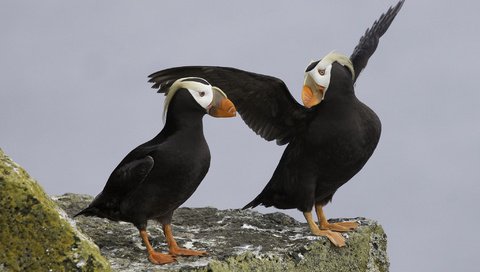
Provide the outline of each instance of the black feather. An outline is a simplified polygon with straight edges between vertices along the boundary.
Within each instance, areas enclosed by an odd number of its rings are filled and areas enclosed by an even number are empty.
[[[161,132],[151,140],[133,149],[119,164],[113,171],[101,193],[95,198],[89,206],[75,215],[95,216],[117,221],[124,221],[133,223],[138,229],[145,229],[148,220],[155,219],[165,224],[170,222],[173,212],[177,208],[192,195],[208,171],[210,163],[210,152],[202,131],[202,121],[205,111],[187,91],[177,91],[171,101],[165,126]]]
[[[257,134],[268,141],[277,140],[277,143],[284,144],[288,143],[301,127],[305,125],[306,117],[308,114],[308,110],[297,102],[293,97],[283,81],[277,78],[269,76],[227,67],[203,66],[187,66],[167,69],[149,75],[149,82],[153,84],[152,88],[160,88],[159,92],[165,92],[171,82],[183,77],[199,77],[204,79],[223,90],[234,104],[240,115],[248,126]]]
[[[379,19],[374,22],[371,28],[367,29],[364,35],[360,39],[358,44],[353,51],[352,55],[350,57],[354,67],[355,75],[354,82],[356,81],[362,71],[366,66],[370,57],[372,56],[378,46],[379,40],[385,33],[400,10],[404,3],[404,0],[400,0],[395,6],[389,8],[387,12],[381,15]]]

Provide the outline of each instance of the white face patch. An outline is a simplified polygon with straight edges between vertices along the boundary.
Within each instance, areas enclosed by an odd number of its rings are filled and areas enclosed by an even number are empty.
[[[193,77],[189,77],[187,78],[181,78],[175,81],[170,87],[167,93],[164,106],[163,119],[165,120],[169,105],[174,95],[178,90],[183,88],[188,90],[197,103],[208,112],[209,107],[213,100],[213,87],[205,80],[201,78]]]
[[[313,103],[320,103],[324,99],[330,83],[331,79],[331,71],[333,67],[333,63],[337,62],[338,63],[349,69],[353,79],[355,75],[353,65],[350,59],[346,56],[335,52],[331,52],[319,61],[312,61],[307,67],[305,71],[304,86],[312,92],[320,102],[316,101]],[[310,108],[311,106],[310,99],[311,93],[302,91],[302,100],[305,96]],[[304,104],[306,103],[304,100]]]
[[[316,84],[321,86],[325,88],[325,92],[327,90],[330,82],[331,75],[332,63],[329,63],[322,60],[313,69],[306,73],[311,77]]]
[[[188,90],[191,94],[192,96],[201,107],[208,111],[208,109],[211,104],[213,100],[213,93],[212,86],[199,83],[198,85],[196,84],[195,88],[188,88]]]
[[[349,69],[353,79],[355,76],[355,72],[351,60],[346,56],[342,54],[334,52],[331,52],[324,57],[312,68],[310,67],[316,63],[312,61],[306,70],[304,85],[309,86],[312,90],[317,88],[316,84],[325,88],[324,93],[328,88],[330,83],[331,77],[331,71],[333,63],[336,62],[340,64]]]

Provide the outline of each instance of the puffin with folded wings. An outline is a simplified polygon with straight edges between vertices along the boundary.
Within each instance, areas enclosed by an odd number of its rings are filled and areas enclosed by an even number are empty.
[[[255,132],[268,141],[276,140],[279,145],[288,144],[272,177],[261,193],[252,201],[246,205],[243,209],[263,205],[267,207],[272,206],[281,209],[290,209],[295,208],[303,212],[312,233],[319,236],[325,236],[336,246],[345,246],[345,240],[339,232],[353,230],[359,225],[355,222],[329,223],[322,209],[331,200],[335,192],[361,170],[373,153],[379,140],[381,131],[381,123],[375,112],[357,98],[354,91],[355,82],[376,49],[380,38],[386,31],[405,2],[402,0],[383,14],[361,38],[350,57],[334,52],[328,54],[320,60],[310,63],[306,69],[302,95],[303,106],[296,102],[283,81],[278,78],[227,67],[203,66],[190,66],[171,68],[154,73],[149,76],[154,88],[158,88],[160,92],[168,89],[169,85],[177,79],[188,75],[202,77],[223,89],[235,105],[244,122]],[[313,206],[318,218],[318,225],[312,217]]]
[[[96,196],[90,205],[75,215],[95,216],[116,221],[124,221],[133,223],[138,229],[141,237],[147,249],[148,259],[155,264],[164,264],[174,262],[176,256],[203,256],[206,252],[193,250],[179,247],[173,237],[171,222],[174,211],[190,197],[198,187],[208,171],[210,164],[210,151],[204,136],[202,118],[206,114],[216,117],[232,117],[236,115],[235,107],[222,90],[212,85],[204,79],[196,77],[185,77],[177,80],[167,89],[164,109],[165,125],[161,132],[149,141],[138,146],[127,155],[112,172],[102,192]],[[146,229],[148,220],[155,220],[162,224],[163,231],[169,248],[169,255],[155,251],[149,241]]]

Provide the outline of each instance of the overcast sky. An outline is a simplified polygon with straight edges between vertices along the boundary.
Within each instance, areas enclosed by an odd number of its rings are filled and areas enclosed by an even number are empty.
[[[310,60],[317,60],[334,49],[349,55],[366,29],[396,1],[365,0],[329,1],[159,1],[3,1],[0,6],[0,148],[24,167],[51,195],[71,192],[95,195],[100,192],[112,170],[130,150],[157,134],[162,128],[163,96],[156,93],[147,82],[147,75],[155,71],[180,65],[211,65],[230,66],[278,77],[284,80],[296,99],[300,98],[304,70]],[[337,192],[332,203],[326,207],[327,217],[367,217],[380,221],[389,237],[388,249],[392,271],[477,271],[479,265],[480,239],[475,231],[479,224],[480,172],[480,92],[478,87],[480,35],[479,3],[469,1],[445,1],[407,0],[356,84],[356,95],[379,114],[383,127],[382,135],[376,151],[363,170]],[[212,206],[220,208],[239,208],[254,198],[267,183],[284,149],[255,135],[240,119],[217,119],[206,116],[204,129],[212,154],[210,171],[197,191],[184,205],[189,206]],[[294,209],[285,212],[303,222],[303,215]],[[256,208],[262,212],[272,212],[276,209]]]

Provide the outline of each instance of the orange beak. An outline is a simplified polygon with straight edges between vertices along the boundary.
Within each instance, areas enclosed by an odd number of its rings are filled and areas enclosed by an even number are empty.
[[[311,88],[309,86],[305,85],[304,86],[302,91],[302,95],[301,95],[303,103],[306,108],[310,108],[318,104],[322,101],[324,94],[325,87],[318,85],[318,92],[313,92]]]
[[[232,117],[236,116],[236,109],[232,101],[225,97],[222,98],[216,101],[214,101],[212,107],[208,110],[208,114],[214,117]]]

